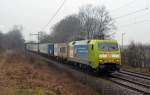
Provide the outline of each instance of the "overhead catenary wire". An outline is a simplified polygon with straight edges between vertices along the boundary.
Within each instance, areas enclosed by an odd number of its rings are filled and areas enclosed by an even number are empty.
[[[149,9],[150,9],[150,5],[149,7],[143,8],[130,13],[116,17],[114,18],[115,20],[118,19],[123,18],[128,16],[133,15],[137,13],[145,11]]]
[[[140,24],[138,23],[150,22],[150,19],[146,20],[137,21],[132,23],[131,23],[118,26],[118,27],[122,27],[120,28],[129,26],[133,25]]]
[[[111,12],[115,12],[123,8],[128,7],[134,3],[135,3],[136,0],[132,0],[132,1],[125,4],[115,9],[110,10]]]
[[[64,0],[63,2],[59,7],[54,14],[49,20],[47,24],[45,25],[44,26],[41,30],[41,31],[45,29],[53,20],[60,11],[66,2],[68,0]]]
[[[150,10],[148,10],[139,15],[133,16],[134,17],[130,18],[131,20],[129,21],[133,20],[135,23],[138,19],[139,22],[139,19],[147,16],[150,14]],[[127,23],[129,22],[128,20]],[[120,22],[119,20],[118,22]]]

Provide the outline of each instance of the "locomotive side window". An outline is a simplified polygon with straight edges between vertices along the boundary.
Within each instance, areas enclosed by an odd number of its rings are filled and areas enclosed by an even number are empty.
[[[94,46],[93,43],[91,49],[94,50]]]

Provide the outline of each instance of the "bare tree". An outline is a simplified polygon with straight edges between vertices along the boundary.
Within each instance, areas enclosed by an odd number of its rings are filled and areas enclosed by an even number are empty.
[[[0,48],[2,48],[3,42],[3,36],[4,36],[2,32],[0,32]]]
[[[114,23],[114,21],[109,14],[109,13],[104,6],[100,7],[101,6],[94,7],[90,5],[84,7],[82,7],[77,15],[72,15],[68,16],[60,21],[61,22],[56,23],[52,29],[51,34],[52,35],[45,35],[41,38],[41,42],[66,42],[76,40],[93,39],[106,39],[111,38],[112,34],[109,34],[114,30],[116,29]]]
[[[114,22],[114,21],[109,14],[110,13],[106,10],[105,6],[99,7],[101,6],[94,7],[91,5],[90,5],[80,8],[79,15],[79,17],[81,20],[85,35],[86,35],[86,38],[91,39],[106,39],[111,37],[112,36],[108,33],[110,33],[117,28],[115,27]]]
[[[73,15],[69,16],[65,18],[58,23],[53,27],[53,31],[51,35],[54,37],[56,42],[63,42],[75,40],[81,39],[83,37],[82,34],[82,27],[80,21],[80,20],[76,15]]]
[[[23,37],[21,33],[22,29],[23,29],[22,26],[14,26],[12,30],[10,30],[6,35],[5,33],[4,40],[2,41],[6,42],[4,44],[4,48],[9,48],[10,49],[15,48],[20,49],[18,48],[23,48],[24,46],[24,41]]]
[[[47,43],[49,41],[47,40],[51,40],[49,38],[49,34],[47,34],[43,31],[41,31],[39,36],[41,37],[39,37],[40,43]]]
[[[125,54],[125,58],[123,59],[124,63],[129,65],[133,67],[148,67],[150,57],[148,53],[150,53],[150,48],[147,47],[147,46],[140,43],[137,43],[131,42],[127,49],[124,50],[126,51],[122,52]]]

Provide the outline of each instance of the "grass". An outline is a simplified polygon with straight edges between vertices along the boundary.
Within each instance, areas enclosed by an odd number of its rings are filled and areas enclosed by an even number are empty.
[[[148,68],[142,68],[136,67],[132,67],[128,65],[123,64],[122,67],[123,69],[133,72],[142,73],[148,75],[150,75],[150,69]]]
[[[0,95],[100,95],[99,92],[98,92],[92,88],[82,84],[78,81],[74,79],[64,72],[55,68],[51,67],[46,63],[34,58],[35,57],[31,57],[20,52],[10,50],[2,53],[0,53],[1,60],[0,58],[0,90]]]

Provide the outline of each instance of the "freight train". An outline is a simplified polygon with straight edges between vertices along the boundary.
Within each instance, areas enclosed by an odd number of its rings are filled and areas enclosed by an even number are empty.
[[[99,72],[107,72],[111,73],[117,71],[119,71],[121,64],[121,58],[120,49],[118,44],[116,40],[83,40],[79,41],[74,41],[67,43],[46,43],[38,44],[28,43],[26,44],[26,48],[28,51],[35,52],[41,54],[46,55],[50,58],[55,58],[55,59],[63,62],[63,61],[67,62],[66,61],[70,64],[76,64],[72,66],[75,66],[80,68],[84,68],[91,69],[94,71]]]

